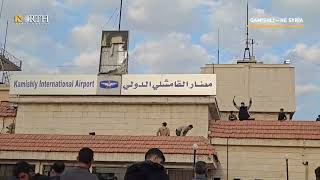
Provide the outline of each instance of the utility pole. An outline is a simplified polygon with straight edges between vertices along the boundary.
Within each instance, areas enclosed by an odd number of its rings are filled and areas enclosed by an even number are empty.
[[[122,4],[123,0],[120,0],[120,9],[119,20],[119,24],[118,31],[122,30],[121,29],[121,25],[122,11]]]
[[[3,50],[4,48],[3,53],[4,53],[6,49],[7,36],[8,24],[8,19],[7,21],[6,27],[5,38],[4,45]]]

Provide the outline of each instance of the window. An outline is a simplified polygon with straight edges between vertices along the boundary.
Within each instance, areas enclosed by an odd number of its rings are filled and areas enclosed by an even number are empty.
[[[221,180],[221,178],[215,178],[212,180]]]
[[[14,170],[15,165],[11,164],[13,165],[9,164],[11,165],[7,164],[0,164],[0,180],[5,180],[12,176],[13,168]]]
[[[242,180],[239,178],[234,178],[234,180]]]

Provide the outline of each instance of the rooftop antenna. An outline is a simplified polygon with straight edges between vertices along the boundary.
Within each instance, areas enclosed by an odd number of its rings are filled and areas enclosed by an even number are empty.
[[[2,0],[0,12],[0,19],[1,19],[3,7],[4,0]]]
[[[218,51],[217,49],[218,57],[217,55],[218,59],[218,64],[220,64],[220,55],[219,51],[220,47],[220,38],[219,27],[218,30]]]
[[[4,45],[3,49],[4,49],[3,53],[4,53],[6,49],[7,35],[8,25],[8,21],[7,19],[6,27],[5,38]]]
[[[120,0],[120,9],[119,20],[119,24],[118,31],[122,30],[121,29],[121,24],[122,10],[122,4],[123,0]]]
[[[251,55],[250,53],[249,44],[250,44],[249,40],[248,25],[248,2],[247,0],[247,5],[246,14],[247,12],[246,17],[246,48],[245,48],[243,60],[250,60]],[[248,50],[248,55],[250,56],[246,57],[246,53]]]
[[[252,55],[253,58],[254,56],[254,49],[253,51],[254,43],[255,43],[253,38],[252,37],[251,41],[252,39],[251,46],[252,51],[251,49]]]

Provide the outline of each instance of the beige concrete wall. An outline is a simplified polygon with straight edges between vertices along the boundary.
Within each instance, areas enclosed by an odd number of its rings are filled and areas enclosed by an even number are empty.
[[[166,121],[171,131],[171,135],[175,135],[175,128],[183,125],[194,124],[194,129],[187,135],[194,136],[202,136],[207,137],[208,121],[209,112],[208,109],[208,105],[158,105],[144,105],[122,104],[48,104],[44,104],[19,104],[16,121],[16,133],[49,134],[87,134],[94,131],[99,135],[155,135],[162,122]]]
[[[228,175],[229,179],[239,178],[242,180],[252,180],[256,179],[271,180],[286,180],[286,157],[288,157],[289,169],[289,180],[315,180],[314,170],[320,165],[320,145],[319,141],[314,141],[310,142],[294,140],[242,140],[230,139],[228,149],[225,140],[223,143],[219,142],[213,142],[215,149],[218,154],[220,165],[215,172],[215,177],[220,177],[224,180],[227,180],[227,165],[228,167]],[[304,165],[305,162],[308,162],[308,165]],[[228,166],[227,163],[227,157],[228,159]]]
[[[294,112],[296,108],[295,103],[295,79],[294,68],[285,64],[281,65],[253,64],[242,64],[214,65],[211,64],[201,68],[201,72],[205,74],[210,73],[215,73],[217,76],[217,100],[220,111],[226,111],[237,110],[233,107],[232,100],[235,95],[236,97],[236,101],[240,106],[240,102],[244,101],[247,105],[251,96],[253,101],[251,112],[278,112],[280,108],[284,108],[288,112]]]
[[[1,87],[0,85],[0,101],[9,101],[9,87]]]

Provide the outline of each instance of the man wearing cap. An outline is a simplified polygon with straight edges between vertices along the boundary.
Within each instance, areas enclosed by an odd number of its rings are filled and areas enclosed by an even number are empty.
[[[170,131],[168,127],[167,128],[167,124],[168,123],[164,122],[162,123],[162,127],[159,128],[157,132],[157,136],[170,136]]]

